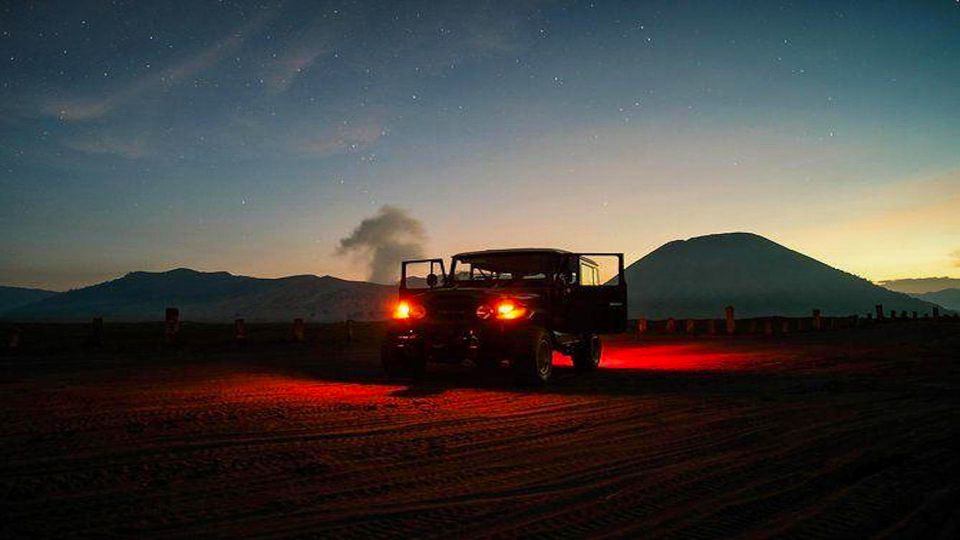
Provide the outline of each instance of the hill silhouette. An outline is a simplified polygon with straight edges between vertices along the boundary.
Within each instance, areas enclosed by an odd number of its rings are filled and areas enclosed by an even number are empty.
[[[878,286],[866,280],[837,269],[755,234],[738,232],[703,236],[669,242],[629,266],[626,270],[631,317],[664,318],[668,317],[721,318],[725,305],[734,305],[738,317],[772,316],[807,316],[816,307],[826,315],[866,314],[873,311],[876,304],[883,304],[885,310],[931,312],[931,304]]]
[[[901,292],[915,296],[926,293],[930,293],[942,291],[948,289],[960,289],[960,278],[940,277],[930,277],[928,278],[915,278],[888,280],[878,282],[878,285],[897,292]]]
[[[9,311],[52,296],[57,294],[57,292],[42,289],[0,286],[0,315]]]
[[[952,310],[960,311],[960,288],[949,288],[937,291],[911,295],[919,299],[935,303]]]
[[[179,306],[183,320],[207,322],[231,321],[237,316],[253,322],[288,321],[298,316],[311,321],[373,320],[386,318],[390,300],[396,296],[396,287],[346,280],[328,276],[301,275],[275,279],[268,279],[239,276],[224,272],[200,272],[183,268],[164,272],[132,272],[118,279],[63,293],[8,311],[3,316],[23,320],[86,320],[97,315],[116,321],[142,321],[161,320],[167,306]]]

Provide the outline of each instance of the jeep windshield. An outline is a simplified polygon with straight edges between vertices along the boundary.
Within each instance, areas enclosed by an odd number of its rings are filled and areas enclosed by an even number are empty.
[[[453,284],[469,284],[475,286],[496,286],[526,284],[534,285],[547,283],[556,270],[557,258],[555,254],[539,253],[499,253],[495,254],[458,255],[453,258],[451,273]]]

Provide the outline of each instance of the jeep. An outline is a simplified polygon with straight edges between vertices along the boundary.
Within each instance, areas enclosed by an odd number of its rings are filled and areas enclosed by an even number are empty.
[[[517,382],[540,386],[552,377],[554,351],[570,356],[577,372],[588,372],[597,369],[601,356],[600,334],[625,332],[627,324],[627,294],[622,253],[573,253],[557,249],[504,249],[461,253],[453,256],[448,272],[441,258],[402,261],[398,301],[381,349],[381,361],[389,378],[421,377],[428,362],[461,363],[467,360],[483,370],[493,370],[508,360]],[[412,267],[420,268],[420,274],[415,276]]]

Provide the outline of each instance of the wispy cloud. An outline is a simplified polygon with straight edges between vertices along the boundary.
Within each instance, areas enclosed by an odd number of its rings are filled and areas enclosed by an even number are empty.
[[[76,151],[90,154],[113,155],[133,160],[147,157],[154,154],[154,148],[142,137],[123,137],[114,135],[90,133],[66,139],[62,142],[63,146]]]
[[[285,53],[271,64],[264,81],[269,92],[275,94],[284,92],[295,83],[298,78],[321,56],[331,52],[325,44],[319,43],[305,43]]]
[[[325,157],[340,154],[348,154],[363,151],[387,134],[387,130],[379,123],[371,122],[362,124],[343,123],[332,129],[313,137],[306,138],[297,148],[300,152],[319,157]]]
[[[102,96],[81,98],[75,97],[68,97],[52,100],[43,106],[44,114],[57,117],[68,121],[81,121],[98,119],[150,92],[189,81],[193,77],[217,64],[223,59],[239,50],[245,40],[262,28],[269,17],[262,15],[239,27],[224,38],[156,74],[143,76],[112,92]]]
[[[960,268],[960,249],[957,249],[950,253],[950,257],[952,261],[952,266],[958,268]]]

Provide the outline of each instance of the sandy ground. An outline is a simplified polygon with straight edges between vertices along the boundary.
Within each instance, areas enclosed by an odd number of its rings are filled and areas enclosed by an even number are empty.
[[[1,537],[80,536],[194,537],[198,536],[341,537],[627,536],[632,537],[957,537],[960,506],[960,325],[913,324],[780,338],[607,340],[602,371],[582,377],[563,367],[551,388],[535,391],[516,389],[507,372],[483,378],[469,367],[438,367],[418,385],[389,384],[380,374],[373,344],[343,348],[293,345],[187,353],[57,355],[4,357],[0,382],[3,461],[0,465]]]

